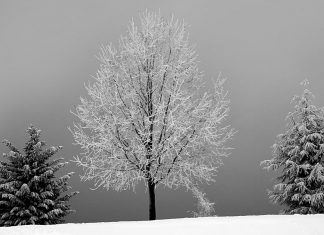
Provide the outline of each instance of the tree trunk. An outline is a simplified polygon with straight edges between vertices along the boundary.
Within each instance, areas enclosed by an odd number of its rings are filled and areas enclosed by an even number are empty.
[[[154,220],[156,219],[156,215],[155,198],[155,183],[150,180],[148,180],[149,199],[149,220]]]

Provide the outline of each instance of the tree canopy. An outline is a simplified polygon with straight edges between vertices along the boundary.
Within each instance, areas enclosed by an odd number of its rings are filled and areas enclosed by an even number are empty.
[[[139,181],[144,180],[148,182],[148,187],[153,187],[162,184],[170,188],[176,188],[180,186],[191,188],[200,181],[205,182],[213,181],[222,157],[227,156],[229,148],[224,145],[233,136],[234,130],[224,122],[229,113],[229,100],[223,86],[225,79],[220,76],[215,80],[212,90],[207,86],[198,67],[197,55],[194,48],[189,42],[186,24],[173,18],[168,20],[157,14],[147,12],[141,15],[138,28],[133,20],[129,26],[126,36],[121,37],[119,46],[116,50],[112,45],[103,46],[98,57],[101,63],[98,71],[92,82],[85,86],[89,96],[81,99],[81,103],[73,113],[78,119],[71,131],[77,144],[85,151],[75,158],[76,163],[84,169],[83,180],[94,180],[96,187],[112,188],[118,191],[130,188],[134,188]]]

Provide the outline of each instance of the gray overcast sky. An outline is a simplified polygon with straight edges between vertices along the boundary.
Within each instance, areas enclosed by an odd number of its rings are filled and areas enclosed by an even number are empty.
[[[189,29],[191,42],[197,45],[201,70],[205,72],[206,79],[216,77],[220,71],[228,78],[226,86],[230,93],[232,104],[230,123],[239,131],[231,143],[235,149],[220,169],[216,183],[204,187],[209,199],[215,202],[216,213],[221,216],[264,214],[278,213],[279,207],[269,204],[266,190],[272,187],[274,174],[267,173],[259,167],[260,161],[271,158],[271,147],[275,140],[276,135],[283,132],[285,124],[284,118],[292,108],[290,101],[294,94],[300,94],[302,90],[299,84],[306,76],[310,81],[310,87],[316,97],[315,104],[324,106],[324,2],[291,0],[273,1],[251,0],[212,0],[208,1],[198,0],[128,1],[124,0],[112,1],[95,0],[87,1],[74,0],[66,1],[32,0],[28,1],[0,0],[0,137],[8,139],[21,148],[26,140],[24,131],[31,122],[43,131],[43,138],[51,145],[63,145],[62,156],[69,160],[80,151],[79,147],[72,145],[73,139],[67,128],[72,125],[74,117],[70,114],[70,110],[79,103],[79,97],[85,95],[84,83],[91,80],[90,75],[95,74],[99,64],[95,58],[101,44],[112,43],[116,45],[120,36],[125,34],[129,20],[138,17],[138,13],[146,10],[159,11],[167,17],[173,13],[176,18],[184,19],[191,27]],[[81,183],[78,176],[83,172],[72,163],[63,171],[73,171],[77,173],[70,182],[74,189],[81,193],[71,201],[73,207],[78,212],[66,218],[68,222],[85,222],[131,220],[147,220],[148,200],[143,185],[139,185],[135,193],[128,191],[118,193],[101,189],[95,191],[88,189],[93,186],[92,182]],[[160,188],[157,192],[157,219],[184,217],[190,216],[189,211],[195,210],[195,201],[190,193],[182,190],[176,191]],[[0,152],[7,152],[6,148],[1,144]]]

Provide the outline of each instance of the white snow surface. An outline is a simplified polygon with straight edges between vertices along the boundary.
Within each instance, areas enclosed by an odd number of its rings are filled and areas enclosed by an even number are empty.
[[[207,235],[211,234],[224,235],[282,235],[287,235],[291,234],[296,235],[324,235],[324,215],[267,215],[263,216],[249,216],[227,217],[188,218],[150,221],[113,222],[101,223],[64,224],[56,225],[33,225],[9,227],[4,227],[0,228],[0,235],[90,235],[99,235],[103,234],[108,235],[120,234],[143,235],[147,234],[162,235],[177,235],[182,234],[189,235],[193,234],[198,235]]]

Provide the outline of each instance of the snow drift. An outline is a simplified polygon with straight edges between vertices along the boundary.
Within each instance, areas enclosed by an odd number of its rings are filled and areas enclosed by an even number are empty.
[[[41,225],[31,225],[11,227],[6,227],[0,228],[0,235],[46,235],[98,235],[105,234],[110,235],[117,234],[146,235],[144,234],[165,235],[173,235],[186,234],[184,235],[198,234],[209,235],[207,234],[232,235],[246,235],[274,235],[288,234],[301,235],[317,235],[324,234],[323,221],[324,223],[324,215],[267,215],[263,216],[251,216],[229,217],[216,217],[194,218],[174,219],[166,220],[144,221],[97,223],[70,224],[50,225],[43,226]]]

